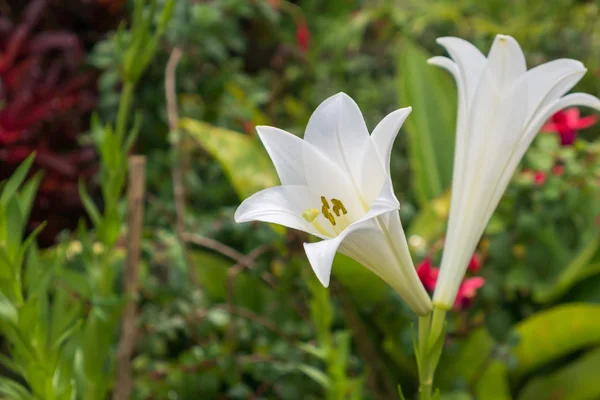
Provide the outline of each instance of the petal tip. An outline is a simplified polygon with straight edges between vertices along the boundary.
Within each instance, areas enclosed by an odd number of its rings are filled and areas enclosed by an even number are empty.
[[[322,246],[324,242],[323,241],[315,243],[302,243],[309,262],[315,274],[322,285],[327,288],[330,283],[330,278],[333,260],[335,254],[335,250],[331,255],[329,251],[323,252]]]

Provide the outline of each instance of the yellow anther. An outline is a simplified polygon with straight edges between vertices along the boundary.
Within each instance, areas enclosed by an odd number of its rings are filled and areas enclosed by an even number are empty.
[[[340,214],[340,210],[345,216],[347,213],[347,211],[344,205],[340,200],[333,198],[332,197],[331,201],[333,205],[333,210],[337,217],[338,216],[339,218]]]
[[[308,222],[312,223],[317,217],[319,214],[319,210],[315,208],[305,210],[302,214],[302,217]]]
[[[335,218],[332,214],[327,211],[327,213],[323,213],[324,216],[328,219],[332,226],[336,227],[336,222]]]
[[[328,202],[326,198],[324,197],[326,196],[321,196],[322,206],[323,204],[323,209],[329,209],[330,207]]]

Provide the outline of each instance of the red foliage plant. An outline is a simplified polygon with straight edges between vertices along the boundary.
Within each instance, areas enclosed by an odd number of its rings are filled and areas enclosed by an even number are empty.
[[[72,228],[83,214],[77,190],[79,177],[94,175],[96,155],[92,148],[79,146],[78,135],[88,128],[89,115],[95,104],[95,73],[80,72],[84,52],[81,42],[74,33],[60,30],[44,30],[38,28],[47,14],[48,0],[32,0],[23,11],[20,22],[14,23],[6,17],[0,17],[0,180],[7,178],[22,161],[34,151],[36,152],[35,169],[45,171],[30,223],[30,229],[47,219],[48,226],[39,238],[43,245],[52,243],[57,233],[64,228]]]

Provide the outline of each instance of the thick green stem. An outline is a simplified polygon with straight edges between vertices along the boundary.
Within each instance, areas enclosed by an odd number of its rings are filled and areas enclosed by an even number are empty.
[[[428,344],[429,342],[431,323],[431,314],[419,317],[418,326],[418,342],[419,360],[418,364],[419,370],[419,400],[431,400],[431,395],[433,380],[433,371],[430,370],[431,363],[430,359],[430,353]]]
[[[419,363],[419,400],[430,400],[432,397],[434,375],[436,370],[441,352],[441,340],[443,341],[446,311],[438,307],[434,307],[433,313],[426,316],[419,316],[418,341]]]

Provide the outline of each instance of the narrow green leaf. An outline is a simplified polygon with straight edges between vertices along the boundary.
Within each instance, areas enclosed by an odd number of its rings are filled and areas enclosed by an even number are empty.
[[[306,353],[311,355],[323,361],[327,359],[328,352],[327,349],[317,347],[310,343],[299,343],[297,346],[298,348]]]
[[[136,141],[139,134],[141,128],[142,118],[142,113],[138,111],[135,113],[134,122],[133,126],[128,135],[123,145],[122,154],[128,154],[131,149],[133,145]]]
[[[43,176],[43,172],[41,171],[37,173],[36,172],[35,176],[27,181],[19,193],[18,197],[19,199],[19,205],[21,209],[21,214],[24,220],[28,220],[35,197],[40,183]]]
[[[82,177],[79,181],[79,195],[82,202],[86,210],[92,221],[96,227],[101,223],[101,216],[96,206],[89,196],[85,187],[85,183]]]
[[[10,300],[0,291],[0,318],[8,323],[15,326],[18,322],[18,313],[16,308]]]
[[[397,387],[398,392],[400,399],[401,400],[406,400],[406,397],[404,395],[400,384],[398,384]]]
[[[600,246],[600,242],[597,237],[596,232],[583,247],[567,265],[561,272],[557,278],[552,284],[544,285],[535,285],[533,295],[536,302],[545,303],[556,301],[562,296],[574,285],[587,277],[600,273],[600,263],[591,263],[593,257],[597,252]]]
[[[452,175],[456,112],[456,89],[450,78],[445,72],[427,64],[430,55],[424,50],[406,39],[401,48],[398,64],[398,77],[397,82],[400,102],[404,106],[411,105],[414,109],[404,125],[408,134],[410,163],[413,174],[413,183],[417,198],[421,205],[441,195],[450,185]]]
[[[27,389],[20,384],[6,377],[0,377],[0,395],[8,396],[7,399],[14,400],[34,400],[33,396],[29,393]]]
[[[0,205],[6,207],[9,201],[15,194],[19,187],[24,181],[31,166],[35,158],[35,153],[33,153],[22,162],[12,175],[6,182],[2,190],[0,197]]]
[[[15,265],[17,268],[21,268],[22,261],[25,255],[36,238],[46,226],[48,222],[44,222],[37,226],[34,231],[29,234],[21,246],[18,253],[17,258],[15,261]],[[19,269],[18,274],[22,273]]]
[[[318,369],[309,365],[304,364],[300,364],[295,367],[306,375],[325,389],[329,389],[331,386],[331,382],[329,378],[325,373]]]
[[[18,364],[6,355],[2,353],[0,353],[0,365],[10,370],[14,373],[17,374],[21,374],[20,367]]]

